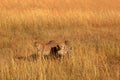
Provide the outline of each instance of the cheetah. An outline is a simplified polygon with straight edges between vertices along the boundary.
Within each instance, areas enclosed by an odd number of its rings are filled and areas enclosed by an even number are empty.
[[[56,58],[61,57],[69,53],[70,53],[70,52],[72,49],[70,42],[67,40],[66,40],[63,42],[58,42],[54,40],[52,40],[46,43],[43,43],[39,41],[35,42],[35,46],[37,50],[37,54],[41,56],[41,57],[45,57],[49,56],[56,57]]]
[[[35,42],[35,46],[37,50],[37,54],[41,56],[42,57],[50,56],[54,56],[57,55],[57,51],[59,50],[59,46],[57,42],[53,40],[49,41],[49,42],[44,44],[39,41]]]

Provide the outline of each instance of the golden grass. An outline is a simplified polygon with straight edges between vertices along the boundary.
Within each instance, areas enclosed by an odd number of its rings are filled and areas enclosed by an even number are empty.
[[[119,0],[113,1],[115,0],[97,0],[99,1],[93,0],[33,0],[35,1],[29,0],[0,0],[0,80],[119,80],[120,78],[120,10],[120,2]],[[33,40],[37,37],[43,41],[47,41],[55,39],[56,40],[62,40],[67,39],[71,41],[74,48],[69,58],[66,58],[60,61],[56,60],[46,60],[48,61],[39,60],[34,62],[32,61],[26,61],[20,60],[14,61],[14,56],[28,56],[35,53],[35,50],[33,46]]]

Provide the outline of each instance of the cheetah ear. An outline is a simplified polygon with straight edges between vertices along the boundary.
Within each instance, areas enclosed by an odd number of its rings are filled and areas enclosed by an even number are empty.
[[[71,44],[70,43],[70,41],[66,40],[63,42],[67,45]]]
[[[59,45],[57,45],[56,48],[58,50],[60,50],[61,49]]]
[[[48,43],[57,42],[54,40],[50,40]]]
[[[37,45],[38,41],[38,39],[36,37],[35,40],[34,38],[32,42],[35,44],[33,45]]]
[[[34,40],[33,42],[35,47],[36,45],[37,47],[38,41],[38,40]]]

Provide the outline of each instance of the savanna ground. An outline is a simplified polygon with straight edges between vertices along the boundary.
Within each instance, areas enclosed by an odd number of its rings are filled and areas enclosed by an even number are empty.
[[[120,4],[120,0],[0,0],[0,80],[120,80]],[[41,60],[35,61],[29,61],[19,60],[15,61],[13,56],[27,56],[35,53],[35,50],[33,46],[33,42],[36,37],[43,41],[56,40],[60,41],[65,39],[70,40],[74,49],[73,50],[69,58],[66,58],[60,61],[56,60],[52,60],[42,61]]]

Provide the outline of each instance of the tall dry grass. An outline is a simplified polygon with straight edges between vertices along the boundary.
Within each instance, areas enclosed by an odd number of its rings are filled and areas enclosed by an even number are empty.
[[[81,80],[119,80],[120,78],[120,21],[120,9],[119,0],[97,0],[99,1],[93,0],[55,0],[33,0],[35,1],[29,0],[0,0],[0,80]],[[28,56],[35,53],[35,50],[33,46],[33,40],[37,37],[44,42],[54,39],[59,41],[67,39],[70,40],[74,49],[71,53],[69,58],[67,57],[61,61],[55,60],[51,60],[43,61],[45,60],[30,61],[18,60],[14,60],[14,56]]]

